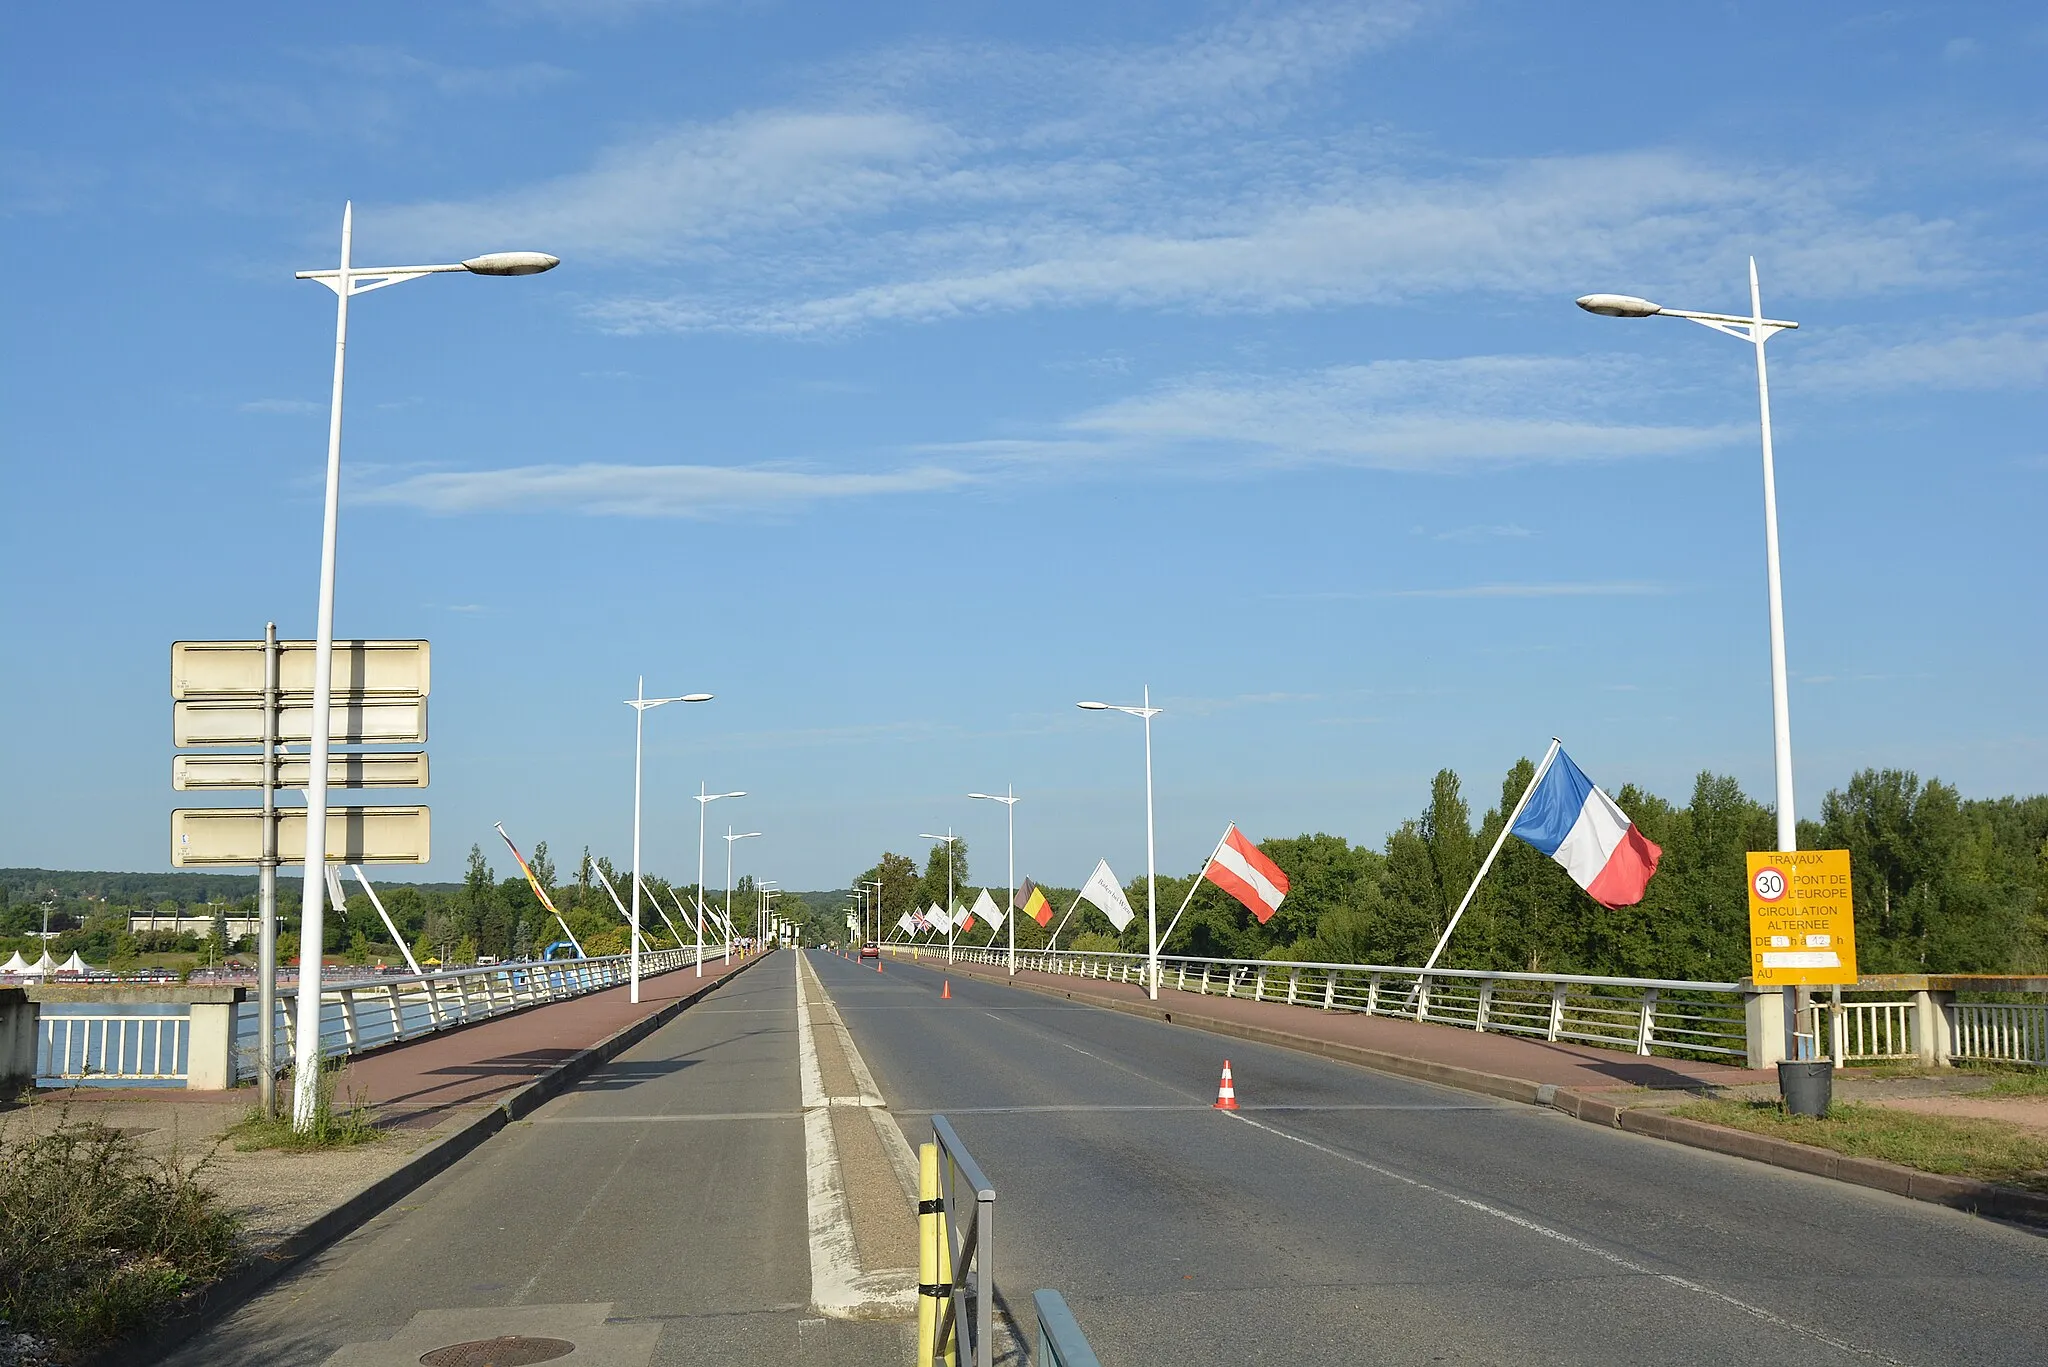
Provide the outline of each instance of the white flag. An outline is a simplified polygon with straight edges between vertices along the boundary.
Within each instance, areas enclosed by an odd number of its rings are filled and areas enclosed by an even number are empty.
[[[907,937],[913,936],[915,925],[910,914],[906,912],[900,916],[897,923],[898,930]]]
[[[1119,933],[1133,920],[1134,913],[1105,858],[1099,862],[1096,868],[1080,891],[1080,896],[1103,911]]]
[[[943,934],[950,930],[953,924],[951,916],[939,908],[938,904],[932,903],[925,915],[927,922],[933,927],[935,931]]]
[[[993,930],[1001,930],[1005,915],[985,887],[971,909],[970,916],[978,921],[986,921]]]

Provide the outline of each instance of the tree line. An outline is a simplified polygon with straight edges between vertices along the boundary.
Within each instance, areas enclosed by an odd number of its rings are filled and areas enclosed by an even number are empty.
[[[1852,859],[1859,968],[1864,974],[2048,972],[2048,795],[1965,800],[1953,786],[1906,771],[1866,769],[1826,796],[1817,819],[1799,822],[1801,849],[1848,849]],[[1548,857],[1512,837],[1506,842],[1440,961],[1445,967],[1730,981],[1746,976],[1749,964],[1746,853],[1775,848],[1775,814],[1727,776],[1701,773],[1683,807],[1629,784],[1614,796],[1663,855],[1642,903],[1612,910],[1597,905]],[[1280,910],[1263,926],[1237,901],[1193,873],[1157,880],[1161,930],[1194,886],[1194,894],[1163,952],[1217,957],[1414,965],[1426,960],[1535,768],[1525,757],[1501,779],[1498,800],[1475,821],[1461,778],[1448,768],[1435,775],[1424,808],[1374,847],[1324,833],[1264,840],[1259,847],[1287,873],[1291,888]],[[881,881],[884,935],[903,912],[945,901],[945,850],[939,845],[920,868],[909,856],[887,853],[856,880]],[[1145,951],[1145,881],[1141,875],[1125,888],[1137,915],[1119,935],[1101,912],[1082,902],[1059,937],[1063,947]],[[1016,927],[1019,948],[1043,948],[1075,896],[1075,888],[1046,887],[1057,913],[1047,928],[1025,917]],[[964,841],[952,855],[961,903],[972,901]],[[980,929],[958,938],[977,945],[989,937]]]

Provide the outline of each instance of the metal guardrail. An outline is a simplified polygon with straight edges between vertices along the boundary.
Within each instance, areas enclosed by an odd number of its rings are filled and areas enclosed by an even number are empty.
[[[624,984],[629,978],[629,957],[621,955],[587,959],[511,963],[435,974],[380,977],[322,985],[321,1043],[323,1057],[343,1057],[541,1004],[570,999]],[[188,1078],[190,1031],[189,1007],[167,1006],[148,1012],[86,1006],[46,1009],[38,1016],[37,1077],[56,1082],[177,1082]],[[235,1010],[234,1061],[236,1081],[255,1077],[259,1070],[257,1003],[247,1001]],[[274,1069],[288,1067],[294,1056],[296,987],[279,989]],[[677,970],[694,961],[695,949],[643,952],[642,977]]]
[[[335,984],[322,990],[320,1056],[338,1058],[539,1005],[573,998],[628,983],[630,974],[628,955],[594,958],[510,963],[450,972]],[[279,1013],[274,1068],[289,1067],[295,1056],[297,989],[280,988],[276,995]],[[254,1076],[260,1068],[256,1004],[247,1002],[237,1021],[237,1078]],[[641,972],[643,979],[694,963],[694,949],[642,953]]]
[[[158,1082],[182,1079],[187,1071],[189,1022],[187,1015],[158,1012],[105,1012],[86,1014],[38,1014],[35,1076],[39,1079],[82,1079],[88,1077],[116,1077],[142,1082]]]
[[[940,1228],[950,1259],[951,1285],[940,1306],[935,1337],[935,1362],[947,1363],[946,1349],[958,1341],[958,1360],[970,1367],[993,1367],[993,1310],[995,1298],[994,1188],[944,1115],[932,1116],[934,1138],[939,1152]],[[963,1223],[960,1218],[962,1196],[970,1198],[974,1216]]]
[[[1704,1055],[1743,1058],[1746,1053],[1745,1013],[1739,983],[1486,971],[1286,961],[1161,956],[1161,987],[1194,994],[1233,997],[1460,1026],[1480,1031],[1619,1048],[1639,1054]],[[1019,962],[1040,971],[1136,984],[1144,981],[1144,956],[1127,952],[1018,950]],[[955,957],[986,965],[1007,963],[1007,950],[955,950]]]
[[[1038,1330],[1038,1344],[1036,1367],[1100,1367],[1098,1360],[1061,1294],[1054,1290],[1041,1289],[1033,1294]]]
[[[1971,1061],[2019,1063],[2048,1067],[2048,1004],[1956,1003],[1952,1008],[1951,1057]]]

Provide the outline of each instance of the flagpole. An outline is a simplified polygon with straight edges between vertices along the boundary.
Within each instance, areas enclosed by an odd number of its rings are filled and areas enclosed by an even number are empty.
[[[539,883],[501,823],[494,823],[494,827],[508,845],[543,905],[555,916],[564,934],[575,949],[580,959],[589,957],[559,911],[548,897],[541,891]]]
[[[1228,837],[1231,826],[1227,823],[1225,832],[1214,847],[1192,883],[1188,892],[1181,905],[1170,922],[1165,933],[1160,936],[1158,942],[1162,949],[1168,941],[1181,916],[1185,912],[1222,845]]]
[[[593,865],[603,886],[614,902],[615,906],[626,920],[630,928],[637,931],[638,927],[634,925],[632,919],[625,906],[601,868]],[[629,934],[629,946],[632,942],[632,938]]]
[[[677,940],[679,949],[682,945],[682,939],[672,920],[668,918],[658,899],[644,883],[644,878],[642,882],[643,892]]]
[[[1482,881],[1512,830],[1514,824],[1537,786],[1561,749],[1561,741],[1553,736],[1549,747],[1526,789],[1505,821],[1498,836],[1445,930],[1421,971],[1426,974],[1435,964]]]
[[[1047,952],[1051,952],[1056,944],[1057,937],[1070,917],[1077,908],[1083,898],[1078,892],[1074,903],[1070,905],[1069,911],[1062,917],[1047,945]]]

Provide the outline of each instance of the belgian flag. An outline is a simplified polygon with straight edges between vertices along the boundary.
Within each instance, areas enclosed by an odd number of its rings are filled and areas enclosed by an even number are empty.
[[[1013,895],[1013,906],[1019,911],[1033,917],[1042,928],[1048,925],[1053,917],[1053,908],[1042,891],[1027,877]]]

